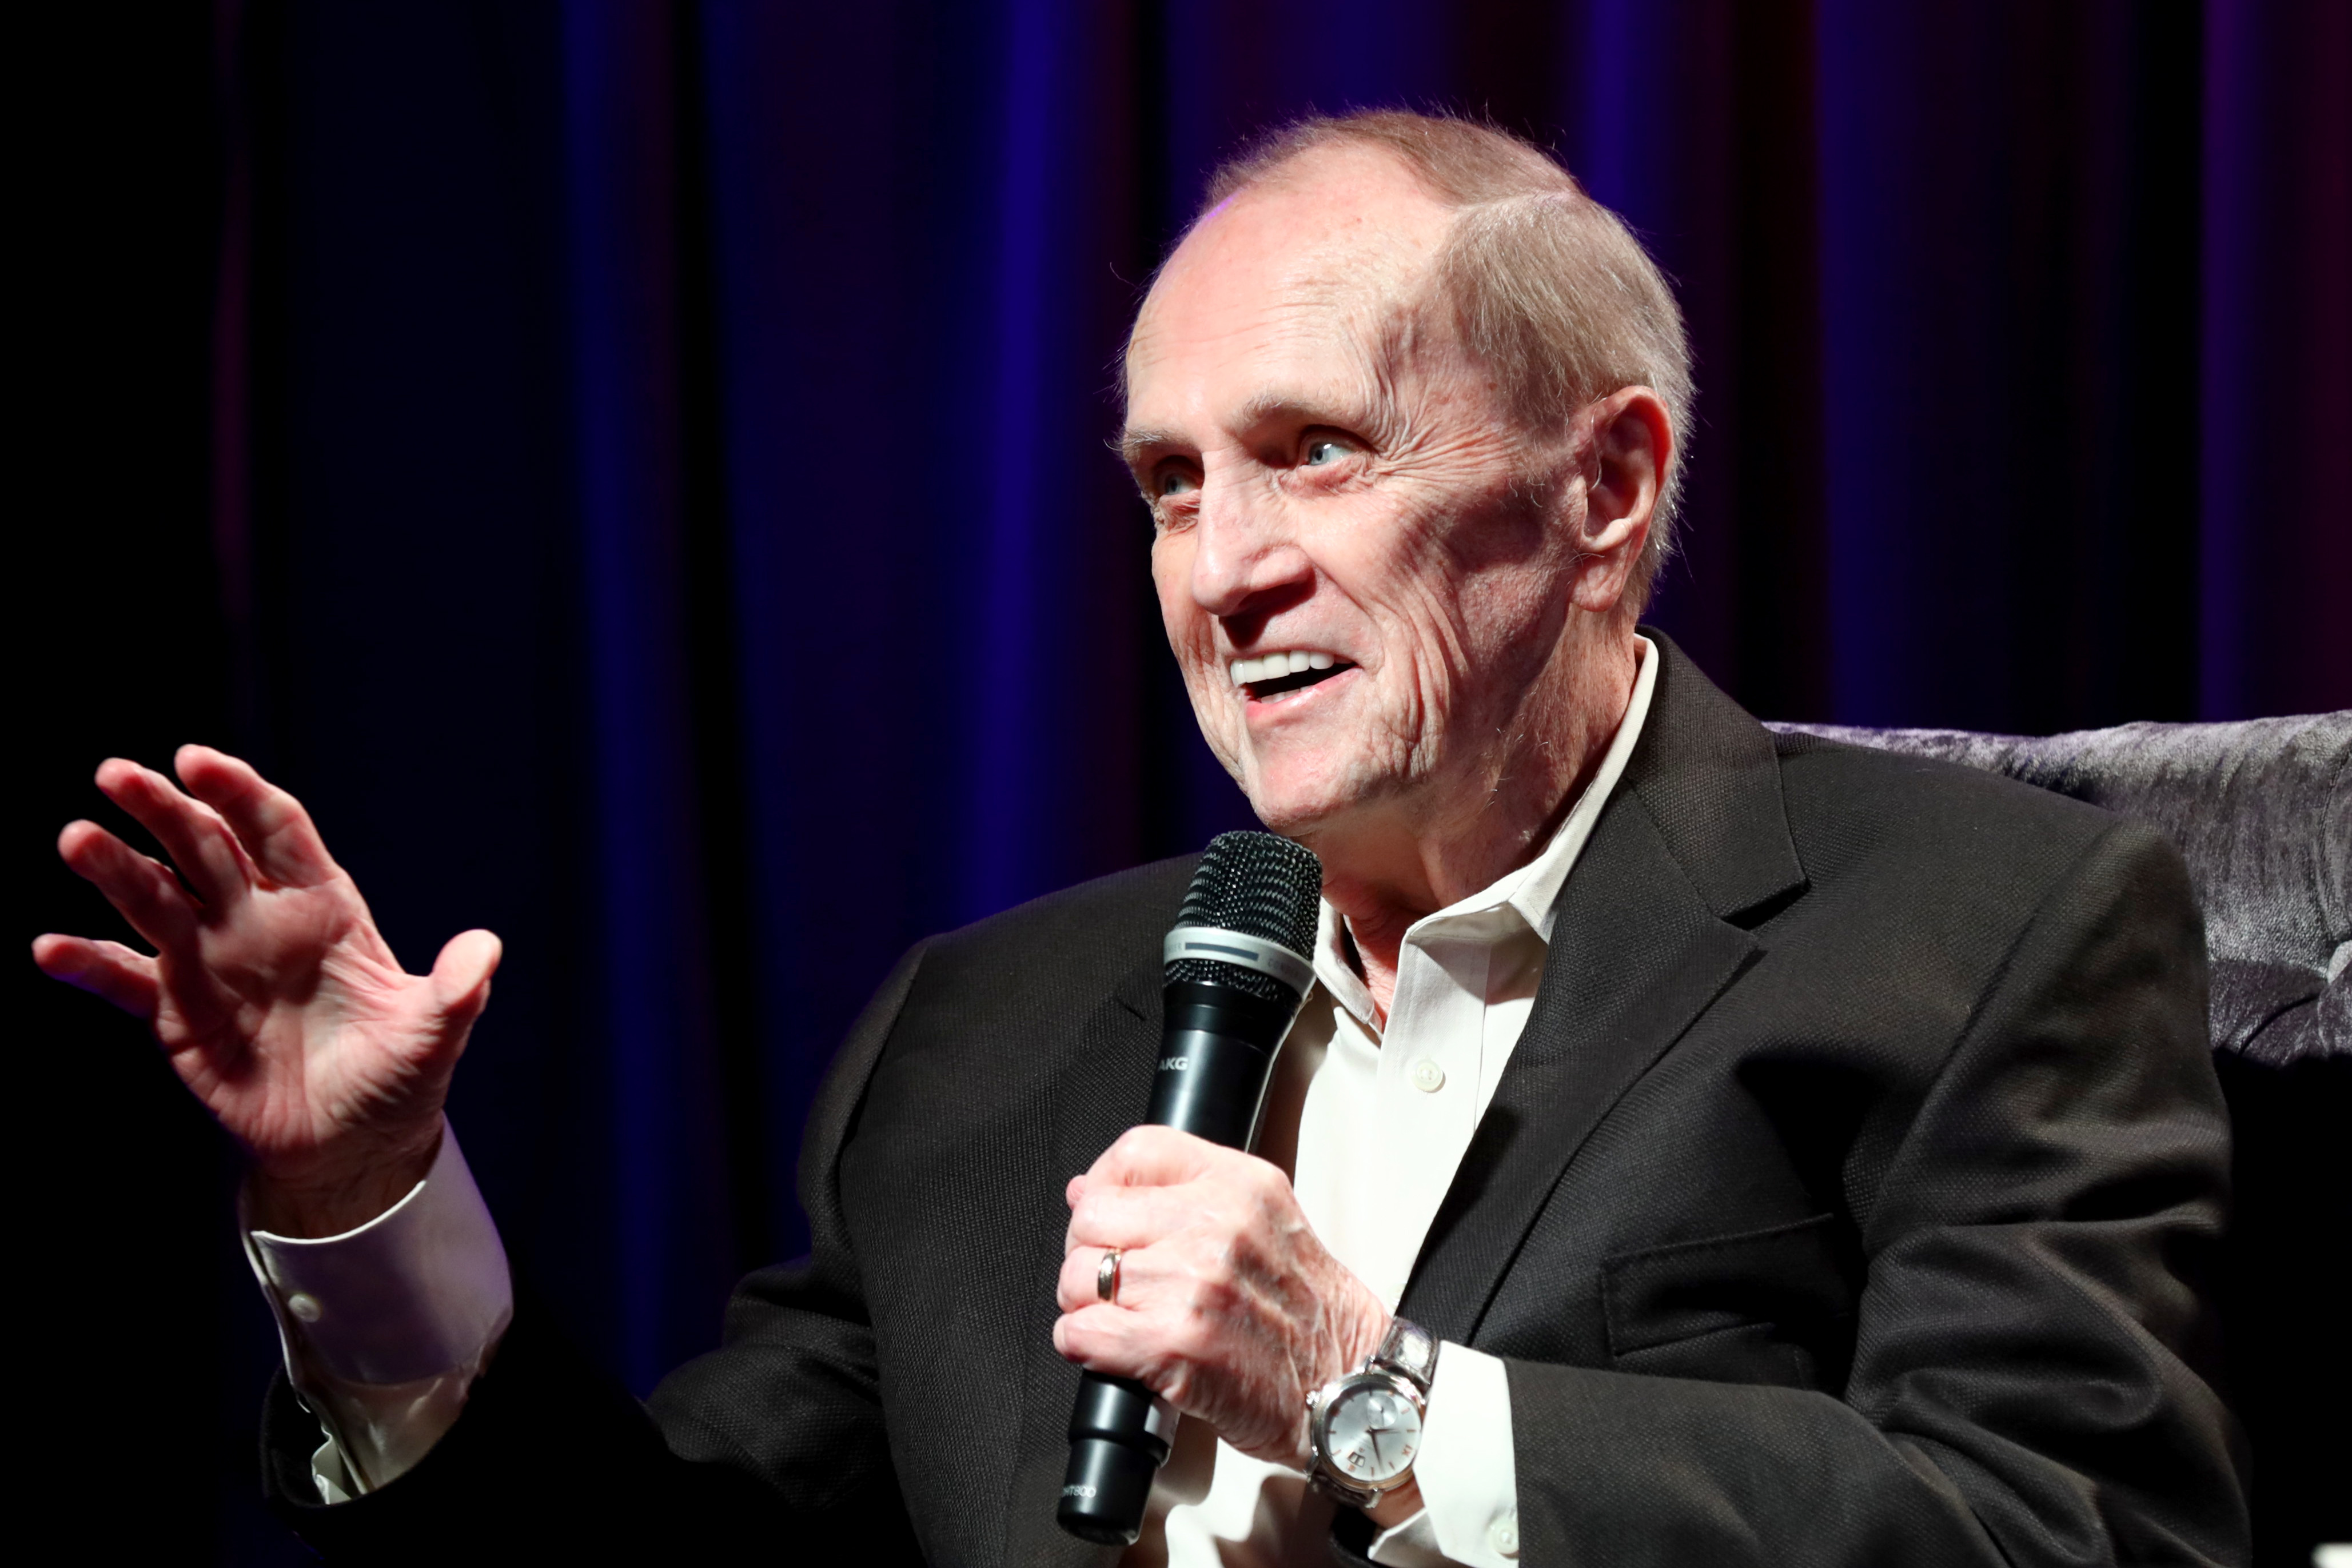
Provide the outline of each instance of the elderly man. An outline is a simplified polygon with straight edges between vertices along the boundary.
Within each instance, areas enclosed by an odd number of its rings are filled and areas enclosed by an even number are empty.
[[[253,1153],[249,1245],[286,1336],[289,1372],[266,1415],[270,1490],[283,1513],[331,1559],[646,1553],[1015,1564],[1110,1560],[1053,1523],[1077,1366],[1144,1380],[1186,1414],[1131,1563],[2235,1563],[2246,1550],[2229,1416],[2194,1366],[2210,1322],[2191,1280],[2220,1229],[2228,1132],[2204,1048],[2200,928],[2177,856],[2151,832],[2005,781],[1767,734],[1636,617],[1666,553],[1689,377],[1672,297],[1622,226],[1534,149],[1465,122],[1380,113],[1299,125],[1229,169],[1150,293],[1129,344],[1127,458],[1151,508],[1160,604],[1203,731],[1270,828],[1313,846],[1327,871],[1313,993],[1281,1051],[1255,1155],[1139,1128],[1159,1027],[1159,951],[1192,862],[1109,877],[919,946],[894,971],[842,1051],[808,1126],[801,1171],[813,1255],[744,1281],[720,1350],[678,1371],[643,1410],[575,1361],[509,1284],[502,1253],[439,1108],[499,951],[486,932],[456,937],[425,977],[403,973],[296,802],[221,753],[184,750],[180,780],[110,761],[99,782],[166,844],[188,886],[87,822],[61,844],[160,952],[47,936],[43,967],[151,1017],[190,1085]],[[1423,1441],[1377,1490],[1353,1485],[1307,1442],[1309,1399],[1359,1367],[1406,1372]]]

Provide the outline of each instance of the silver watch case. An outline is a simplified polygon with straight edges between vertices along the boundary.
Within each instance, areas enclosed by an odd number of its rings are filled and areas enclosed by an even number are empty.
[[[1369,1507],[1389,1492],[1402,1487],[1412,1475],[1412,1466],[1409,1459],[1402,1470],[1377,1484],[1361,1484],[1352,1479],[1333,1456],[1328,1425],[1333,1413],[1354,1397],[1370,1391],[1392,1393],[1412,1406],[1425,1418],[1425,1397],[1407,1378],[1380,1371],[1360,1371],[1342,1377],[1309,1394],[1309,1445],[1313,1458],[1308,1479],[1317,1489],[1342,1502],[1359,1508]]]
[[[1417,1325],[1398,1317],[1379,1347],[1360,1369],[1334,1380],[1307,1395],[1310,1461],[1307,1479],[1316,1489],[1350,1507],[1368,1508],[1411,1479],[1414,1467],[1410,1458],[1402,1470],[1378,1483],[1367,1484],[1351,1478],[1334,1458],[1329,1427],[1333,1415],[1354,1396],[1374,1391],[1390,1393],[1408,1404],[1425,1425],[1428,1390],[1433,1375],[1438,1342]]]

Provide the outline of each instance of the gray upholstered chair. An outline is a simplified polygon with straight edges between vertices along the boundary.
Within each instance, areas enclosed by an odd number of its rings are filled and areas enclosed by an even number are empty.
[[[2032,738],[1944,730],[1874,730],[1804,725],[1773,727],[1994,770],[2150,823],[2168,832],[2182,849],[2205,912],[2212,976],[2211,1040],[2215,1050],[2280,1067],[2305,1057],[2352,1054],[2352,712],[2220,724],[2140,724]]]
[[[2180,845],[2204,909],[2211,968],[2210,1039],[2235,1127],[2235,1217],[2218,1281],[2233,1403],[2252,1437],[2257,1563],[2309,1564],[2315,1542],[2352,1541],[2352,1301],[2344,1284],[2352,1272],[2352,712],[2222,724],[2142,724],[2033,738],[1941,730],[1872,730],[1807,725],[1773,727],[1995,770],[2156,825]]]

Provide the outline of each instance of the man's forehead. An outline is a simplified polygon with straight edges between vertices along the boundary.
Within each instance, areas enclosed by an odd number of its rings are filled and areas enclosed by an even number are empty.
[[[1236,274],[1308,299],[1361,289],[1368,267],[1392,283],[1418,272],[1440,242],[1450,214],[1396,156],[1376,148],[1347,145],[1312,150],[1230,197],[1200,222],[1171,258],[1147,301],[1146,311]]]
[[[1349,329],[1366,350],[1378,325],[1412,299],[1451,216],[1394,157],[1370,149],[1340,148],[1310,152],[1268,180],[1242,192],[1204,218],[1171,259],[1139,312],[1127,363],[1130,398],[1152,370],[1171,356],[1310,350],[1332,332]]]

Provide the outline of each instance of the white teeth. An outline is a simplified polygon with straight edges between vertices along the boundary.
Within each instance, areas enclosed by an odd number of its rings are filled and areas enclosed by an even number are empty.
[[[1238,658],[1229,664],[1229,675],[1236,687],[1311,670],[1328,670],[1339,662],[1337,656],[1327,652],[1294,651],[1272,653],[1256,658]]]

